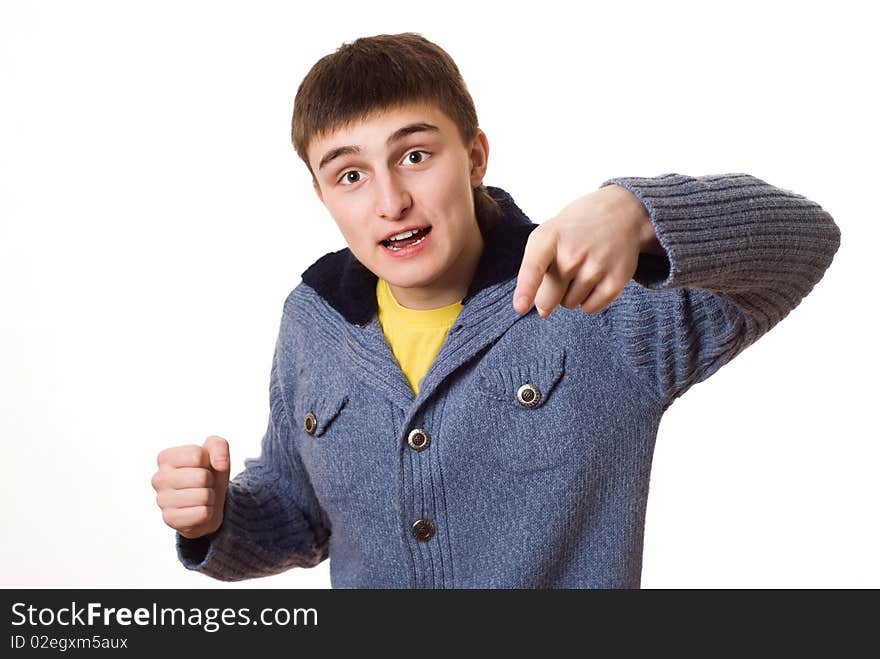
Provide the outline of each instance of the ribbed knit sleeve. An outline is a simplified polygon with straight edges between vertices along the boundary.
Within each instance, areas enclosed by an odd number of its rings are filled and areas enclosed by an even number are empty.
[[[224,518],[221,526],[215,533],[193,540],[176,533],[178,557],[185,567],[222,581],[235,581],[272,575],[294,567],[313,567],[328,557],[329,524],[317,501],[306,473],[292,442],[292,432],[280,380],[279,351],[280,337],[270,375],[270,419],[261,443],[261,456],[245,459],[245,469],[229,482],[225,500]]]
[[[613,303],[597,314],[620,349],[624,359],[666,407],[695,383],[703,381],[768,331],[797,306],[823,276],[839,246],[841,233],[831,216],[816,203],[794,192],[776,188],[750,175],[739,173],[698,177],[670,173],[655,178],[627,177],[606,180],[601,187],[617,183],[632,192],[645,206],[665,255],[640,254],[635,275]]]

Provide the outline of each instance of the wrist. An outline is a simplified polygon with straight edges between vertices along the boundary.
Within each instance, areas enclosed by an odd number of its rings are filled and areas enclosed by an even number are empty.
[[[645,216],[640,226],[639,243],[639,253],[647,253],[660,255],[664,255],[665,251],[659,241],[647,210],[642,206]]]
[[[657,238],[656,233],[647,209],[637,196],[624,187],[613,183],[611,187],[618,188],[621,192],[621,196],[625,199],[627,216],[631,218],[634,226],[639,248],[639,253],[647,253],[664,255],[665,251]]]

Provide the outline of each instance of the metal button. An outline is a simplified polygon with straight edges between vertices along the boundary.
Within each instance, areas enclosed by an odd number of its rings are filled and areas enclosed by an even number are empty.
[[[308,411],[305,416],[303,429],[309,434],[314,434],[317,426],[317,421],[316,417],[313,412]]]
[[[431,440],[427,430],[421,428],[417,428],[410,431],[407,440],[409,446],[414,450],[419,452],[425,450],[429,445]]]
[[[425,542],[429,541],[433,536],[435,531],[433,523],[429,520],[420,519],[413,523],[411,530],[413,535],[418,541]]]
[[[533,383],[526,383],[519,387],[517,394],[517,401],[522,405],[529,408],[535,407],[539,402],[541,398],[541,392]]]

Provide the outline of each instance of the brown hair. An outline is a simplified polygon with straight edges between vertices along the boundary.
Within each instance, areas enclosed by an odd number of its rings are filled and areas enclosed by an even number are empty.
[[[296,152],[314,177],[306,151],[313,137],[326,135],[338,129],[368,118],[375,113],[416,102],[432,102],[457,125],[463,144],[467,145],[477,136],[478,124],[475,106],[457,66],[446,51],[417,33],[408,32],[394,35],[385,34],[360,38],[344,44],[333,53],[323,57],[313,66],[300,84],[295,98],[292,122],[292,141]],[[484,235],[496,222],[502,210],[482,183],[474,189],[474,206],[478,224]]]

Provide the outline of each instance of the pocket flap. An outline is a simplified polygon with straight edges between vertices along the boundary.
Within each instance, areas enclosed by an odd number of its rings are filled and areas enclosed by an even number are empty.
[[[347,401],[347,395],[342,393],[311,391],[302,393],[298,398],[296,423],[302,432],[315,436],[322,436],[327,429],[345,405]],[[311,425],[309,415],[314,415],[314,427],[313,432],[308,432]]]
[[[527,407],[532,408],[539,407],[544,404],[564,371],[565,365],[565,349],[559,349],[543,353],[529,361],[501,366],[484,367],[478,378],[478,387],[485,394],[495,399],[508,402],[517,407],[524,407],[517,396],[522,385],[531,384],[539,391],[540,396],[537,402]]]

